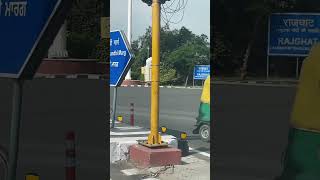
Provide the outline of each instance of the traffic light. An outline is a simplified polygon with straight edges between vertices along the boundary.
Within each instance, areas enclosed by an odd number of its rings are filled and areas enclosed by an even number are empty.
[[[153,5],[152,4],[152,1],[154,0],[141,0],[149,6]],[[167,1],[171,1],[169,0],[159,0],[160,4],[163,4]]]

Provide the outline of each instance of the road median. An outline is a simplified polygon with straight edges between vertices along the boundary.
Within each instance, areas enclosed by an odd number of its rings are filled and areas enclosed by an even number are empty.
[[[130,126],[127,124],[116,121],[115,128],[110,129],[110,163],[114,163],[118,161],[124,160],[128,160],[129,158],[129,148],[131,145],[138,144],[137,140],[146,140],[147,136],[150,132],[150,130],[137,126]],[[163,134],[162,136],[161,134],[163,141],[164,141],[168,143],[170,147],[174,147],[177,148],[178,146],[178,141],[176,137],[171,135]],[[110,119],[110,123],[111,125],[111,121]]]

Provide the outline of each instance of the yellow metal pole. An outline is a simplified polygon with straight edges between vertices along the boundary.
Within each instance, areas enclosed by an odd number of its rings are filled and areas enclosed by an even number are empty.
[[[152,70],[151,95],[151,124],[150,122],[151,130],[150,134],[148,137],[148,144],[152,145],[161,144],[161,137],[158,131],[159,123],[159,75],[160,53],[160,4],[159,0],[153,0],[152,7],[152,66],[151,64]]]

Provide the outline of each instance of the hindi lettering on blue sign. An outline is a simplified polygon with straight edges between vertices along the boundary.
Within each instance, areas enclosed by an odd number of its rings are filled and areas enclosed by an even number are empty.
[[[316,43],[320,41],[320,14],[296,13],[278,13],[270,15],[269,26],[269,34],[268,55],[281,56],[307,56],[312,46]]]
[[[194,68],[194,76],[193,76],[195,80],[205,80],[210,74],[210,65],[196,65]]]
[[[130,67],[132,58],[133,56],[131,52],[129,44],[124,34],[120,31],[113,31],[111,32],[110,33],[110,86],[117,86],[121,85],[122,81]]]
[[[45,54],[48,49],[42,49],[50,46],[50,40],[54,39],[52,36],[56,35],[66,15],[67,9],[71,7],[71,1],[55,0],[0,0],[0,22],[1,26],[0,41],[0,77],[13,78],[21,78],[22,75],[27,74],[29,75],[34,73],[40,64],[44,54]],[[52,18],[59,11],[59,17]],[[50,31],[50,37],[46,33]],[[43,36],[47,36],[45,40],[43,40]]]

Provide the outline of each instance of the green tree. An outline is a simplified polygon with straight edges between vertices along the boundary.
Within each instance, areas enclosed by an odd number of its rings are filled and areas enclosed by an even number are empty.
[[[234,58],[230,58],[229,61],[234,61],[231,63],[239,65],[240,73],[242,79],[245,79],[248,73],[248,64],[250,59],[253,60],[252,53],[258,54],[257,53],[266,52],[265,48],[266,38],[266,33],[268,18],[269,15],[274,12],[286,12],[293,11],[297,3],[297,0],[263,0],[259,1],[253,0],[240,0],[236,1],[228,0],[218,0],[214,9],[215,26],[214,30],[221,33],[223,39],[232,44],[231,49],[231,56]],[[261,47],[257,47],[257,42],[264,45]]]
[[[205,35],[197,35],[193,34],[190,30],[183,26],[181,29],[170,30],[169,26],[165,26],[161,28],[160,55],[160,84],[184,84],[189,78],[192,74],[194,65],[199,64],[209,64],[209,54],[210,56],[208,37]],[[133,63],[132,70],[133,78],[138,79],[142,78],[140,75],[140,68],[145,65],[145,61],[151,54],[151,28],[149,27],[144,35],[138,38],[138,40],[134,41],[132,47],[135,54],[134,65]]]
[[[75,1],[71,11],[67,19],[68,33],[67,39],[68,38],[67,46],[70,56],[74,58],[91,58],[95,59],[96,58],[100,59],[102,51],[108,51],[106,46],[108,42],[101,42],[100,37],[100,19],[102,12],[103,5],[103,1],[95,0],[81,0]]]

